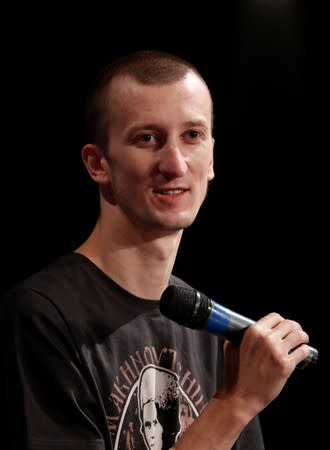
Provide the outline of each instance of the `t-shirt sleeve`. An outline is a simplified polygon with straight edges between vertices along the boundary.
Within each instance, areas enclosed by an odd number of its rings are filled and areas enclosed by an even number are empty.
[[[249,449],[258,450],[265,450],[264,441],[260,423],[259,416],[257,416],[250,421],[241,434],[236,444],[235,445],[233,450],[251,450]]]
[[[0,312],[1,372],[0,377],[2,410],[0,448],[15,450],[35,449],[40,450],[66,449],[85,450],[105,450],[104,438],[106,425],[102,423],[102,418],[98,417],[99,412],[96,396],[92,385],[84,375],[84,367],[80,359],[78,350],[66,320],[53,302],[41,294],[31,289],[15,289],[2,300]],[[2,445],[5,438],[6,445]]]

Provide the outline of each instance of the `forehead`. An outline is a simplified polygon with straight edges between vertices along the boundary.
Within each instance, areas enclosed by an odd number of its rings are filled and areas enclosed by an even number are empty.
[[[149,84],[144,84],[129,76],[119,76],[113,79],[109,91],[109,97],[111,120],[117,119],[122,120],[123,118],[130,119],[145,117],[145,121],[156,117],[163,118],[177,117],[177,113],[188,117],[185,119],[193,119],[187,116],[202,115],[205,121],[211,121],[212,111],[212,102],[209,90],[204,81],[192,72],[188,72],[183,78],[177,81],[169,83]]]

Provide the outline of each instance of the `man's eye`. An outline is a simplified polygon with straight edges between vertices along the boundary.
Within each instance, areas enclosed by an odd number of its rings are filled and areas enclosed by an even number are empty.
[[[139,138],[141,140],[145,142],[149,142],[153,140],[155,138],[150,134],[142,134],[144,135],[140,135]]]
[[[187,133],[189,138],[195,139],[199,137],[200,135],[200,133],[199,132],[195,130],[192,130]]]

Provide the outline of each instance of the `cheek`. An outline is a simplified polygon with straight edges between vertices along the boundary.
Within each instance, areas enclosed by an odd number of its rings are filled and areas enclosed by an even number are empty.
[[[149,172],[138,165],[135,166],[130,160],[129,164],[128,164],[126,160],[126,164],[114,165],[111,171],[111,182],[113,191],[118,201],[119,197],[138,200],[137,199],[143,189],[143,186],[149,178]]]
[[[146,177],[146,172],[138,161],[132,160],[128,161],[122,161],[118,164],[113,164],[111,170],[111,175],[114,183],[125,184],[129,185],[137,182],[142,179]]]

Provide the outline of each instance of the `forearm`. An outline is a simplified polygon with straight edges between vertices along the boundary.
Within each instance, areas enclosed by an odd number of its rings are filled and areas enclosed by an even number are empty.
[[[212,398],[199,417],[190,426],[175,445],[175,450],[230,450],[233,446],[242,431],[248,423],[253,417],[247,413],[245,408],[240,405],[238,399],[219,397],[219,396]]]

